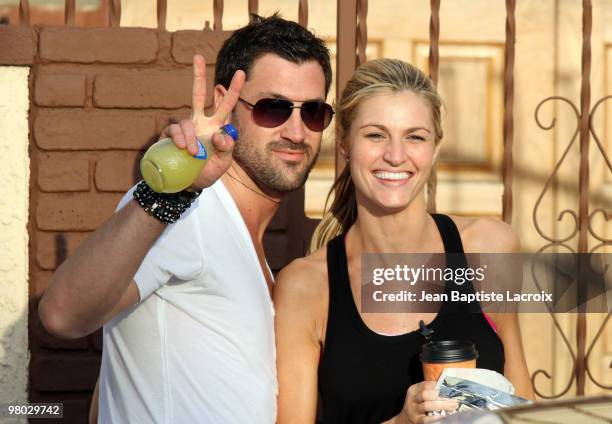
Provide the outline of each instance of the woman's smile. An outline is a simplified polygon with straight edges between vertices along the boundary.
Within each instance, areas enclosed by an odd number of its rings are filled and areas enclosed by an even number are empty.
[[[374,177],[382,184],[392,186],[400,186],[408,183],[414,174],[413,172],[405,171],[382,171],[378,170],[373,172]]]

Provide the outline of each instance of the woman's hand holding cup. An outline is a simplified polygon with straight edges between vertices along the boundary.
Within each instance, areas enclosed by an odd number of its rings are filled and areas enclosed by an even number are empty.
[[[435,381],[425,381],[411,385],[408,389],[403,409],[401,415],[403,419],[398,421],[404,423],[415,424],[428,423],[436,420],[440,417],[434,416],[428,416],[428,413],[432,413],[442,411],[449,413],[456,411],[459,405],[457,401],[449,399],[441,399],[437,390]]]

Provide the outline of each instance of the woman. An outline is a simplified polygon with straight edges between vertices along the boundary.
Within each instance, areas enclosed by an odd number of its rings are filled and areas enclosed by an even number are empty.
[[[382,59],[368,62],[357,70],[343,91],[337,112],[340,150],[348,164],[332,188],[333,204],[316,229],[313,241],[314,253],[292,263],[279,274],[274,290],[279,388],[278,423],[311,423],[315,422],[318,388],[321,395],[322,416],[325,423],[426,423],[428,411],[457,409],[454,401],[438,399],[434,382],[424,382],[418,356],[425,340],[418,329],[422,319],[440,339],[466,339],[474,342],[479,352],[478,367],[502,371],[515,387],[518,395],[533,399],[533,393],[526,366],[517,318],[514,314],[491,314],[492,326],[479,309],[478,313],[445,309],[445,313],[403,313],[389,314],[361,313],[361,256],[363,252],[421,252],[426,253],[519,252],[519,241],[509,226],[495,219],[431,215],[426,210],[424,188],[439,152],[442,133],[440,118],[441,101],[429,79],[418,69],[400,60]]]

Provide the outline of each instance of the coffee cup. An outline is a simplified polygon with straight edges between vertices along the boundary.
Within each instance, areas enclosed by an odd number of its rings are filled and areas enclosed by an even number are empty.
[[[475,368],[478,355],[475,345],[472,342],[460,340],[447,340],[445,341],[432,341],[423,345],[420,357],[423,367],[424,379],[427,381],[437,381],[442,372],[445,368]]]

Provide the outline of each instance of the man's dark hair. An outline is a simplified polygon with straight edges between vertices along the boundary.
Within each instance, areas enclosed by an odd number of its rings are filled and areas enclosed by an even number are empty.
[[[322,68],[325,79],[325,93],[328,93],[332,79],[329,51],[322,40],[295,22],[285,20],[276,13],[269,17],[261,17],[253,14],[251,21],[248,25],[237,30],[226,40],[218,54],[215,72],[215,83],[228,88],[235,72],[240,69],[244,71],[248,77],[254,62],[260,57],[269,53],[274,54],[293,63],[300,64],[310,61],[316,61]]]

